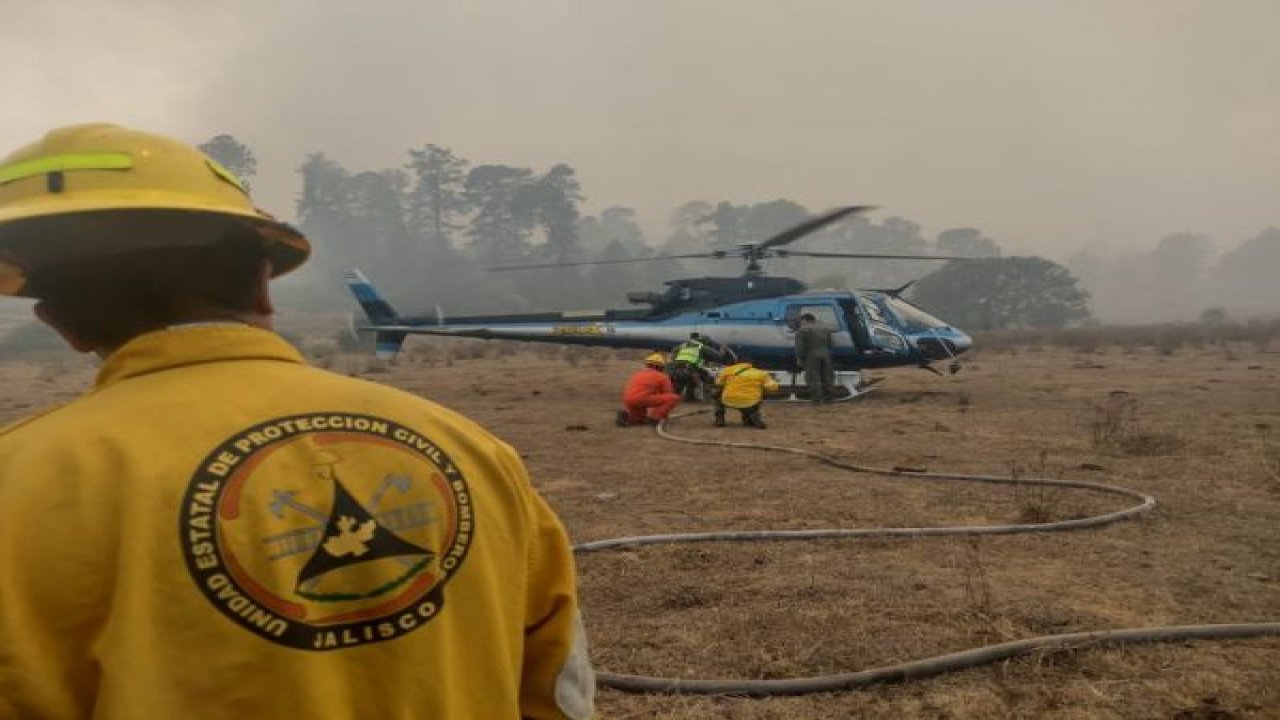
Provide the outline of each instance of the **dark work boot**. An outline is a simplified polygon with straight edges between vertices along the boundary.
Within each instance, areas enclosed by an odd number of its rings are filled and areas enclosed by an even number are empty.
[[[716,414],[714,420],[714,427],[726,427],[725,417],[721,414]]]
[[[615,424],[620,427],[626,427],[630,425],[627,411],[623,410],[619,410],[616,414],[615,419]]]

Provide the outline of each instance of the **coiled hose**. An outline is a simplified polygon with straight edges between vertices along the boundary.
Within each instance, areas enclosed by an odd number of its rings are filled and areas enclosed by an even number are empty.
[[[1280,622],[1163,626],[1047,635],[970,649],[873,669],[831,675],[770,680],[692,679],[598,672],[598,685],[626,692],[709,695],[782,696],[857,689],[876,683],[918,679],[986,664],[1031,653],[1128,644],[1203,639],[1235,639],[1280,634]],[[699,532],[623,537],[577,544],[573,550],[581,554],[643,545],[732,541],[784,540],[848,537],[906,537],[989,535],[1063,531],[1102,526],[1152,510],[1156,504],[1154,497],[1126,488],[1095,482],[1052,479],[922,472],[862,466],[803,449],[775,445],[696,439],[670,434],[665,421],[655,429],[664,439],[692,444],[721,446],[801,455],[850,472],[939,480],[954,480],[995,484],[1072,488],[1122,496],[1139,502],[1126,508],[1101,515],[1045,523],[905,528],[840,528],[801,530]],[[697,410],[676,415],[672,419],[708,412]]]

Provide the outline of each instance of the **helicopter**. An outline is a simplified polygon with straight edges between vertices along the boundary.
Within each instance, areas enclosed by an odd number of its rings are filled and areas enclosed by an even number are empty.
[[[354,329],[375,334],[375,356],[385,360],[396,356],[408,334],[418,334],[647,350],[672,348],[695,333],[732,349],[734,354],[773,374],[794,395],[803,388],[794,355],[794,333],[802,316],[809,315],[837,331],[832,336],[832,357],[838,386],[845,388],[846,400],[866,391],[863,370],[919,366],[941,375],[933,363],[947,360],[952,374],[960,370],[959,357],[973,345],[970,336],[900,297],[911,283],[890,290],[811,290],[795,278],[766,276],[760,261],[775,257],[800,257],[944,261],[965,257],[816,252],[782,248],[846,216],[874,209],[870,206],[847,206],[814,217],[758,243],[745,243],[731,249],[630,259],[492,267],[492,272],[675,259],[736,257],[746,262],[742,275],[734,277],[698,277],[665,281],[665,292],[630,292],[626,299],[638,308],[470,316],[447,318],[438,309],[433,316],[401,316],[359,269],[346,270],[343,277],[369,322]]]

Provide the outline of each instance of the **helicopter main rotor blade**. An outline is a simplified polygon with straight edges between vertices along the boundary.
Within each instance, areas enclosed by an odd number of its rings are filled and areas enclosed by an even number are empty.
[[[721,258],[726,256],[724,251],[716,251],[718,252],[675,255],[665,255],[636,258],[609,260],[573,262],[567,263],[554,263],[523,265],[486,267],[486,271],[505,271],[580,266],[643,262],[678,259],[699,258]]]
[[[816,231],[850,214],[859,213],[875,209],[875,206],[850,206],[837,209],[804,222],[780,233],[760,243],[757,247],[763,249],[787,244]]]
[[[777,257],[799,256],[827,258],[881,259],[910,260],[964,260],[975,259],[970,257],[946,256],[918,255],[877,254],[869,253],[842,253],[778,250],[774,252]]]

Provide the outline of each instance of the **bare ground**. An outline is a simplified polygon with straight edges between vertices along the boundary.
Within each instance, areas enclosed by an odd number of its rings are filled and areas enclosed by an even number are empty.
[[[595,663],[604,670],[696,678],[777,678],[845,672],[1036,635],[1136,626],[1280,620],[1280,354],[1205,349],[1167,354],[1151,351],[978,353],[959,376],[944,379],[913,371],[893,371],[872,395],[853,403],[820,408],[778,403],[765,408],[770,430],[713,429],[704,414],[673,422],[676,434],[805,447],[868,465],[1095,480],[1123,485],[1158,497],[1155,513],[1105,528],[1071,533],[966,539],[788,541],[650,547],[583,556],[578,563]],[[476,418],[521,450],[539,487],[579,541],[638,534],[711,530],[988,524],[1075,517],[1123,507],[1125,500],[1078,491],[1046,491],[850,474],[794,456],[672,443],[643,428],[617,429],[611,421],[620,387],[639,355],[424,340],[391,369],[374,373],[368,359],[325,354],[320,363],[419,393]],[[831,695],[764,699],[648,696],[601,691],[602,718],[1280,718],[1280,639],[1168,644],[1040,655],[928,680]],[[76,395],[93,377],[88,362],[62,360],[6,364],[0,422]]]

